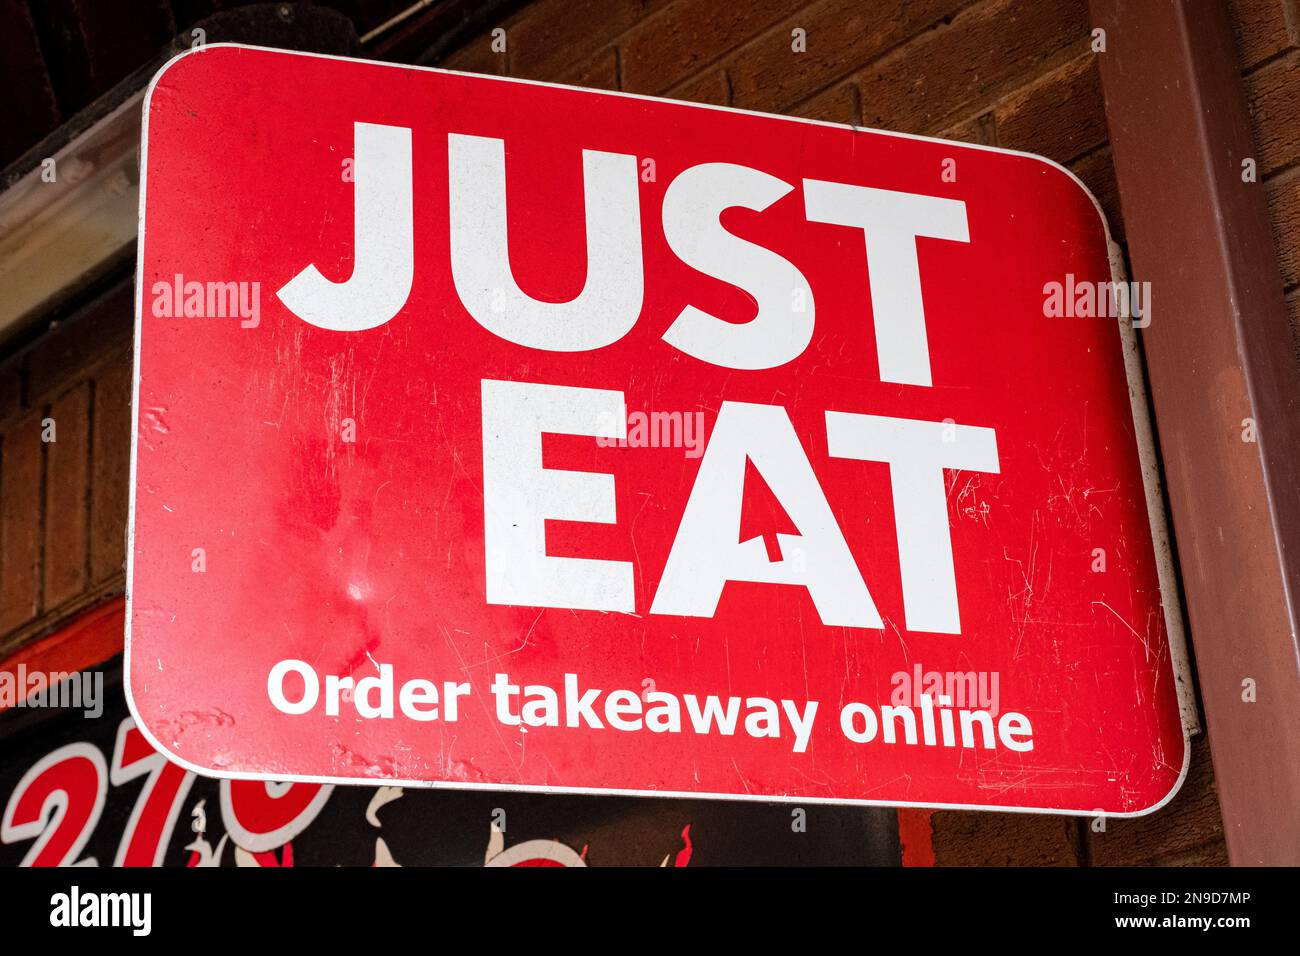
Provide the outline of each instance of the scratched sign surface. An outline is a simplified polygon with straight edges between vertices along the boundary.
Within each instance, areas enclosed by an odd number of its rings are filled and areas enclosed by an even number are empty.
[[[1136,813],[1161,805],[1182,779],[1186,750],[1129,377],[1123,324],[1081,293],[1111,281],[1105,226],[1088,193],[1063,169],[1031,156],[809,122],[546,85],[216,45],[172,61],[146,97],[128,657],[131,710],[151,742],[185,766],[234,777]]]

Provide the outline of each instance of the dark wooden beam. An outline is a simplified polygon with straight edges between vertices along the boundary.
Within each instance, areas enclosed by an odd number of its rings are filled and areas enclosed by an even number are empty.
[[[1152,283],[1151,326],[1141,331],[1191,633],[1229,853],[1233,864],[1300,864],[1300,659],[1296,640],[1300,593],[1300,385],[1262,183],[1244,181],[1242,163],[1255,155],[1227,4],[1194,0],[1090,0],[1093,26],[1105,30],[1105,52],[1098,54],[1133,276]]]

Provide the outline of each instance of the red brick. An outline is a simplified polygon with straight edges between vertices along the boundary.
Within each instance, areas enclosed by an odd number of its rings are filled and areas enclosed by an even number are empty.
[[[886,3],[863,4],[860,0],[822,0],[786,18],[777,26],[729,56],[724,64],[732,78],[735,106],[779,113],[861,68],[890,49],[957,11],[967,0],[892,0]],[[797,27],[806,30],[807,52],[794,53],[791,46],[791,32]]]
[[[1144,865],[1167,867],[1192,867],[1225,866],[1230,865],[1225,843],[1220,841],[1203,845],[1174,855],[1156,857]]]
[[[1072,818],[1048,815],[938,811],[932,815],[933,838],[936,866],[1077,866],[1078,823]]]
[[[0,448],[0,634],[5,634],[34,618],[39,611],[40,593],[39,569],[41,544],[41,491],[44,451],[40,436],[40,413],[34,412],[13,424],[5,431]]]
[[[1286,297],[1286,303],[1292,334],[1293,349],[1297,359],[1297,364],[1300,364],[1300,290],[1294,290]]]
[[[670,94],[673,99],[723,106],[731,106],[730,80],[725,71],[720,69],[710,69],[675,87]]]
[[[571,71],[560,74],[555,82],[587,88],[607,90],[620,90],[619,63],[619,51],[615,48],[611,47],[604,50],[577,66]]]
[[[1100,204],[1108,222],[1113,240],[1122,244],[1125,240],[1125,232],[1111,150],[1108,146],[1087,155],[1068,167],[1088,188]]]
[[[133,420],[131,413],[132,385],[132,356],[130,352],[122,352],[106,366],[94,384],[90,534],[90,566],[92,583],[99,583],[123,572],[125,558],[125,530],[127,517],[130,447]]]
[[[959,122],[936,134],[937,138],[980,145],[996,145],[994,119],[992,112],[987,112]]]
[[[1267,193],[1279,263],[1284,285],[1287,289],[1300,282],[1300,174],[1288,173],[1263,185]]]
[[[1245,83],[1247,96],[1251,110],[1258,174],[1261,178],[1296,162],[1300,157],[1300,53],[1293,53],[1262,68],[1248,77]]]
[[[84,383],[59,398],[50,406],[49,417],[53,422],[55,440],[46,445],[44,556],[44,605],[47,609],[56,607],[81,593],[87,587],[87,527],[89,484],[89,385]]]
[[[857,88],[851,83],[844,83],[831,88],[787,110],[791,115],[832,122],[857,125],[860,121],[859,96]]]
[[[641,14],[638,0],[539,0],[526,8],[517,21],[506,27],[510,74],[519,77],[552,81],[579,62],[591,56],[637,22]]]
[[[1104,102],[1095,54],[1089,52],[1015,92],[994,109],[998,144],[1004,147],[1036,153],[1065,164],[1103,144],[1107,138]]]
[[[490,30],[467,43],[438,63],[439,67],[457,71],[499,75],[505,75],[508,71],[509,31],[507,26],[507,51],[496,53],[492,48],[493,39]]]
[[[1164,808],[1144,818],[1106,820],[1106,832],[1098,833],[1088,828],[1090,859],[1094,865],[1190,865],[1201,859],[1226,864],[1227,856],[1208,746],[1204,734],[1193,739],[1191,766],[1186,780],[1177,795]]]
[[[1243,71],[1248,71],[1263,61],[1294,45],[1287,20],[1295,16],[1295,8],[1292,0],[1231,0],[1230,6],[1237,42],[1240,65]]]
[[[743,4],[721,3],[716,0],[678,0],[637,25],[620,43],[623,61],[624,88],[631,92],[660,93],[761,31],[790,10],[790,0],[751,0]]]
[[[857,77],[862,96],[863,121],[866,126],[921,134],[945,128],[947,119],[976,110],[981,103],[990,102],[1025,78],[1040,74],[1068,48],[1086,49],[1089,35],[1087,9],[1081,0],[991,0],[963,11],[949,23],[930,31],[861,72]]]

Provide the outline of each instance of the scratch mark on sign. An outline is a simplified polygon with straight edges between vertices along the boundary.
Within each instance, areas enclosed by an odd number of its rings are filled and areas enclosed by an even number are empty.
[[[1137,638],[1142,644],[1148,656],[1150,655],[1150,647],[1148,638],[1140,634],[1111,607],[1106,602],[1098,600],[1094,600],[1090,603],[1094,606],[1102,606],[1107,610]]]

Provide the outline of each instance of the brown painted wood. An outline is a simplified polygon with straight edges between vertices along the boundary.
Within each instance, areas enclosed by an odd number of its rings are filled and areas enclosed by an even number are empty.
[[[1133,276],[1152,283],[1151,325],[1140,333],[1145,353],[1188,614],[1230,859],[1235,864],[1300,864],[1300,661],[1296,641],[1300,594],[1300,386],[1262,183],[1243,182],[1242,163],[1254,153],[1227,4],[1199,0],[1090,0],[1093,27],[1105,29],[1106,50],[1098,55]],[[1245,681],[1254,681],[1256,702],[1242,700]]]

